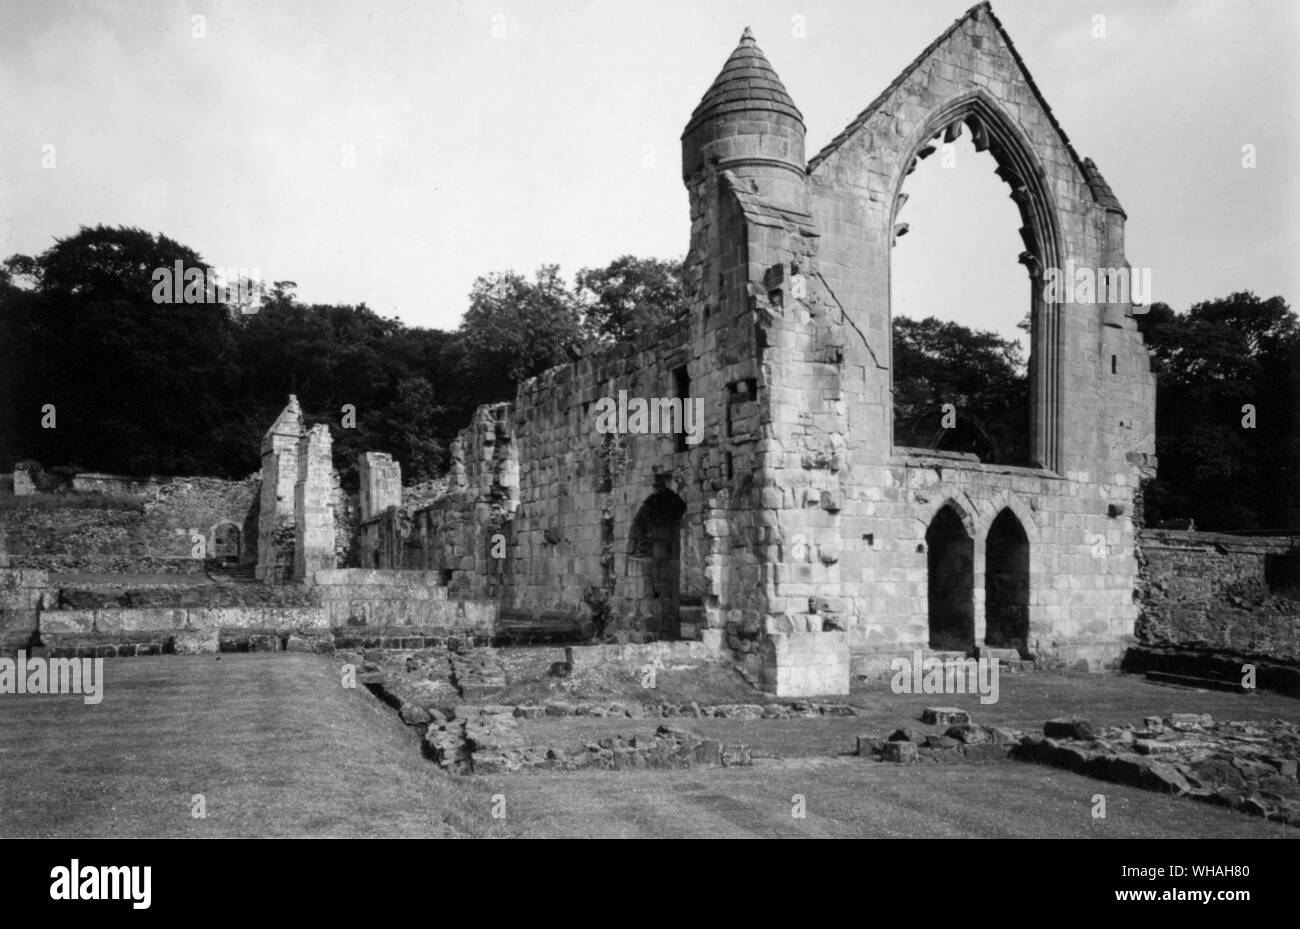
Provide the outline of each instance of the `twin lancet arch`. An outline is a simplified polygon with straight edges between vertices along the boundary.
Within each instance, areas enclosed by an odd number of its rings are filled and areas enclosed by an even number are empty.
[[[1025,655],[1028,651],[1030,623],[1031,542],[1032,524],[1027,527],[1011,505],[1002,505],[983,532],[972,532],[971,521],[951,499],[939,507],[926,529],[928,646],[938,651],[970,652],[979,644],[992,648],[1013,649]],[[976,578],[983,574],[982,612],[978,606]],[[979,545],[983,550],[982,562],[976,557]]]

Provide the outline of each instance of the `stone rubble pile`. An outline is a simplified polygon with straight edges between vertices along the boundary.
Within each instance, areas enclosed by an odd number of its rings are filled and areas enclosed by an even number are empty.
[[[519,730],[519,719],[506,707],[475,707],[457,706],[451,719],[438,711],[420,711],[429,717],[425,739],[426,751],[441,767],[456,774],[489,774],[512,773],[527,769],[586,770],[676,769],[703,766],[745,766],[753,764],[752,752],[746,745],[728,745],[681,728],[659,725],[653,738],[615,735],[573,746],[529,746]]]
[[[978,763],[1002,760],[1020,744],[1022,735],[1019,731],[1000,727],[987,727],[974,724],[966,711],[954,708],[938,707],[924,709],[921,720],[924,724],[946,727],[943,734],[925,732],[909,727],[897,729],[885,739],[865,735],[857,738],[857,755],[894,763]]]
[[[450,654],[451,680],[465,700],[477,701],[501,691],[507,686],[506,676],[495,648],[472,648],[465,650],[453,650]]]
[[[1084,718],[1062,717],[1046,721],[1042,735],[974,724],[964,711],[930,707],[923,715],[922,723],[947,727],[942,735],[908,727],[896,730],[886,738],[864,735],[857,738],[857,755],[891,763],[951,763],[992,761],[1008,758],[1059,767],[1096,779],[1184,796],[1300,827],[1300,782],[1296,779],[1300,751],[1300,725],[1282,720],[1216,722],[1210,714],[1177,714],[1146,717],[1140,726],[1096,727]]]
[[[1016,752],[1016,758],[1065,768],[1095,778],[1189,797],[1300,827],[1300,785],[1297,781],[1297,760],[1300,756],[1300,726],[1282,720],[1217,722],[1208,714],[1174,714],[1166,718],[1148,716],[1141,726],[1094,728],[1082,719],[1050,720],[1043,736],[1025,736]]]

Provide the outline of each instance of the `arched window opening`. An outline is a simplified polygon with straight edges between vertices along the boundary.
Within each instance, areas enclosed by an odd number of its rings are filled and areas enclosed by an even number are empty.
[[[213,530],[210,557],[222,563],[237,563],[240,558],[240,551],[241,533],[239,527],[232,522],[226,522],[217,525]]]
[[[890,279],[893,398],[893,445],[902,448],[970,453],[989,463],[1032,464],[1029,373],[1034,270],[1023,231],[1026,220],[1013,199],[1025,197],[1024,186],[992,156],[984,124],[976,116],[954,121],[921,149],[895,203]]]

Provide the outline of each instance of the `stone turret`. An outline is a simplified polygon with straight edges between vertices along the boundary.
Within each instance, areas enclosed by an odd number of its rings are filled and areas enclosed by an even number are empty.
[[[737,46],[691,116],[682,137],[683,155],[683,178],[694,199],[701,175],[729,171],[736,177],[753,182],[757,194],[771,204],[806,211],[805,128],[801,114],[749,30],[745,29]]]

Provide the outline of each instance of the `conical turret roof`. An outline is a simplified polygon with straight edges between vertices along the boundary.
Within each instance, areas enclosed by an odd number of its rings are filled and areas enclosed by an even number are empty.
[[[746,26],[738,45],[695,110],[683,134],[687,134],[703,122],[729,112],[763,110],[786,114],[802,122],[802,116],[773,68],[757,45],[751,30]]]

